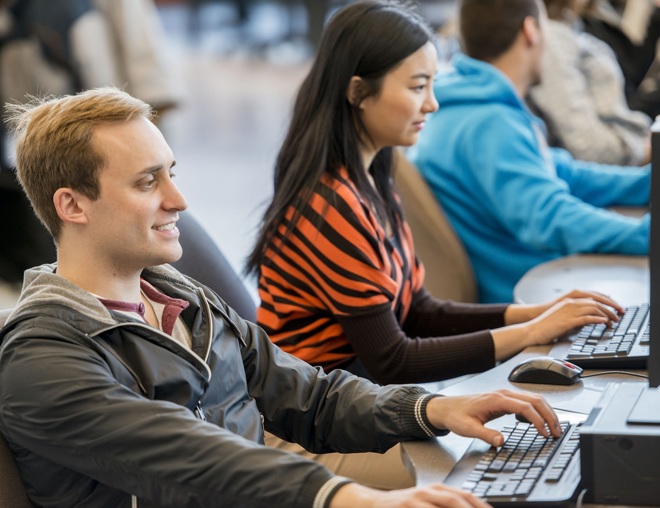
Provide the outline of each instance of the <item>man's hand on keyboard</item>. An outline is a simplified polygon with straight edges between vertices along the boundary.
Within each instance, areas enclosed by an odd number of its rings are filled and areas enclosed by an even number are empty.
[[[540,434],[546,437],[550,435],[558,437],[562,434],[558,419],[554,411],[542,396],[531,394],[514,392],[507,390],[498,391],[475,395],[448,397],[438,397],[431,400],[427,406],[427,415],[431,423],[436,427],[442,429],[447,429],[461,436],[478,438],[494,446],[500,447],[504,441],[502,434],[495,430],[484,427],[487,422],[507,414],[519,414],[536,427]]]

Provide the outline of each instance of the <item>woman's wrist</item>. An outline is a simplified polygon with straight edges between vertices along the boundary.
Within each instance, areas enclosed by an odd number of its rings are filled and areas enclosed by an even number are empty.
[[[524,311],[521,304],[511,304],[506,308],[504,315],[504,321],[506,326],[518,324],[524,320]]]
[[[518,353],[527,347],[535,344],[534,339],[534,326],[526,322],[511,325],[491,331],[493,338],[495,349],[495,357],[497,361],[503,361]]]
[[[511,325],[525,323],[539,316],[549,308],[549,304],[512,304],[507,307],[504,315],[505,325]]]

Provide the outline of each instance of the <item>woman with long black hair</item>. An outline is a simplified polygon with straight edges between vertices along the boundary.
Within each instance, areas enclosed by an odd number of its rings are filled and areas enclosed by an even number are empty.
[[[256,320],[282,349],[326,370],[343,368],[382,384],[430,382],[485,370],[531,345],[548,343],[573,328],[589,323],[609,323],[624,309],[608,298],[596,293],[577,291],[541,305],[495,305],[467,304],[436,300],[423,289],[424,269],[414,253],[413,238],[402,214],[392,182],[393,147],[414,145],[427,115],[439,108],[432,89],[437,60],[433,34],[417,15],[385,1],[362,1],[344,8],[330,21],[322,37],[317,56],[298,93],[290,126],[276,162],[273,199],[264,216],[254,250],[248,259],[247,272],[258,275],[261,303]]]

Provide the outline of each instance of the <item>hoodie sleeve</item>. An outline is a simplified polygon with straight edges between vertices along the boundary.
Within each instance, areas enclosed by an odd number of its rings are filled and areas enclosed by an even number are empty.
[[[599,164],[576,160],[567,151],[559,149],[552,149],[551,152],[558,176],[568,184],[571,194],[596,207],[623,206],[648,206],[650,199],[650,182],[651,166],[635,167],[608,165]]]
[[[610,170],[594,165],[578,165],[566,157],[556,168],[550,151],[543,146],[543,135],[535,126],[531,129],[528,119],[514,118],[511,113],[493,108],[482,120],[471,125],[473,132],[467,136],[463,150],[484,201],[501,225],[522,242],[540,249],[554,250],[568,254],[584,252],[644,255],[648,250],[650,220],[648,214],[643,219],[627,217],[595,206],[610,200],[594,197],[600,191],[610,196],[624,194],[611,189],[620,186],[635,190],[637,196],[627,201],[622,198],[620,204],[641,204],[644,199],[648,200],[647,169],[632,170],[628,176],[621,174],[621,168]],[[471,145],[478,139],[484,140],[476,151]],[[593,197],[594,205],[584,201],[580,196]],[[579,174],[579,170],[588,168],[590,173]]]

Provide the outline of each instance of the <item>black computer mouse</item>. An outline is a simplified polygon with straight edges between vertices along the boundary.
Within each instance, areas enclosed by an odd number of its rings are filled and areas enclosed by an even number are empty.
[[[515,367],[509,375],[508,379],[513,382],[524,383],[552,384],[553,385],[570,385],[576,383],[579,379],[584,369],[567,361],[546,356],[527,359]]]

